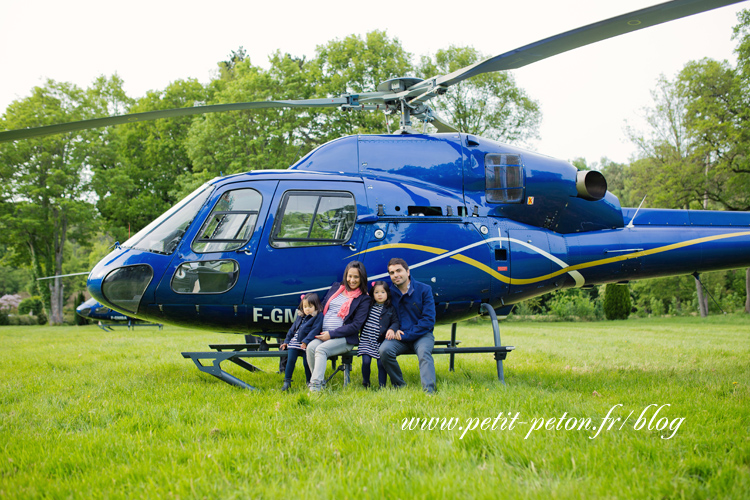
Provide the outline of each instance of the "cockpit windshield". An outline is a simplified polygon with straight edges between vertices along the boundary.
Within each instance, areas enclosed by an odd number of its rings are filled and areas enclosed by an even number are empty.
[[[125,242],[122,246],[130,248],[149,251],[168,255],[174,252],[190,224],[213,190],[210,184],[205,184],[195,191]]]

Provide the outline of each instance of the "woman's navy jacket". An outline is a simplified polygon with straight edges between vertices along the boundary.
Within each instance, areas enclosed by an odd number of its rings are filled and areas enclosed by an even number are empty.
[[[366,321],[372,298],[368,295],[364,293],[353,300],[350,306],[349,312],[345,318],[342,326],[332,331],[329,331],[331,338],[345,338],[348,344],[359,345],[359,333]],[[336,282],[331,287],[322,302],[324,309],[333,294],[338,290],[342,283]],[[320,313],[319,316],[324,316]]]

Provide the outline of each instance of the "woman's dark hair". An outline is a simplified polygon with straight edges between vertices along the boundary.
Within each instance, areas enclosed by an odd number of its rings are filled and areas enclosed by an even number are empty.
[[[367,273],[364,264],[358,261],[351,261],[346,267],[344,271],[342,283],[348,290],[349,288],[346,278],[350,269],[355,269],[359,272],[360,282],[359,288],[362,294],[367,294]]]
[[[322,306],[319,297],[316,293],[308,293],[302,297],[299,308],[302,311],[303,305],[305,301],[310,305],[314,307],[318,312],[322,312]]]
[[[374,292],[376,286],[383,286],[386,292],[387,298],[384,304],[386,306],[390,306],[392,301],[392,297],[389,285],[384,281],[374,281],[370,290],[370,295],[373,299],[373,303],[375,303]]]

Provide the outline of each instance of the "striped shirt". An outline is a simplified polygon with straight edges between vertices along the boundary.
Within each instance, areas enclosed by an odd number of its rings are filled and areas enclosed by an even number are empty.
[[[330,332],[343,326],[344,319],[337,315],[342,307],[342,305],[349,299],[342,293],[329,301],[328,306],[328,311],[325,315],[323,321],[322,331]]]
[[[368,355],[379,360],[379,350],[380,344],[377,340],[380,334],[380,320],[383,310],[383,304],[374,303],[370,309],[367,320],[363,328],[358,349],[358,355]]]

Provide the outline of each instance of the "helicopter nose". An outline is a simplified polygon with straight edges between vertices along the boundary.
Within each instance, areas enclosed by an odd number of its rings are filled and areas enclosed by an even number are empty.
[[[153,278],[154,274],[153,268],[149,265],[145,264],[138,264],[116,268],[108,273],[101,282],[100,290],[104,300],[119,310],[137,314],[141,299],[146,289]],[[91,286],[92,284],[90,279],[89,284],[89,290],[94,294]]]

